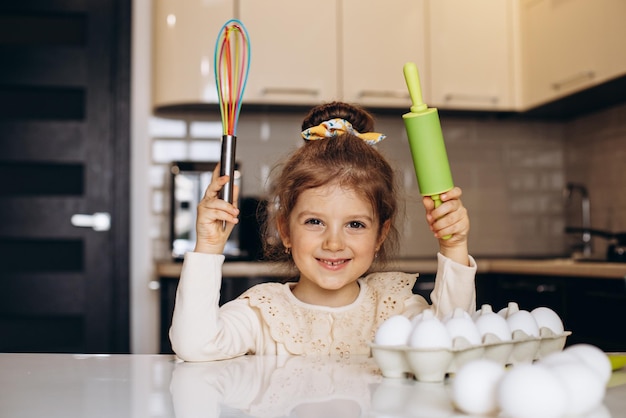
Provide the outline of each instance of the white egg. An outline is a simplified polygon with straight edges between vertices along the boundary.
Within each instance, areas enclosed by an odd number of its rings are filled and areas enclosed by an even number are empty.
[[[474,345],[481,345],[481,336],[476,325],[467,312],[459,308],[457,308],[451,316],[444,320],[445,325],[452,339],[461,337],[466,339],[469,344]]]
[[[538,338],[540,335],[539,331],[539,327],[535,319],[531,313],[525,310],[517,310],[519,311],[509,312],[506,320],[512,333],[516,331],[520,331],[524,332],[527,336],[536,337]]]
[[[565,364],[569,364],[581,362],[576,355],[562,351],[557,351],[559,352],[554,352],[547,355],[539,360],[539,363],[544,366],[549,367]]]
[[[468,319],[472,319],[472,317],[468,312],[461,308],[457,307],[451,312],[444,316],[445,317],[441,320],[445,323],[449,321],[451,319],[457,317],[455,318],[463,317]]]
[[[412,328],[411,321],[406,317],[402,315],[395,315],[390,317],[382,323],[376,332],[374,340],[375,344],[386,346],[393,346],[406,345]]]
[[[412,328],[414,328],[422,319],[425,311],[422,312],[414,316],[409,320],[411,320]],[[427,309],[427,311],[432,311],[429,309]]]
[[[610,361],[607,355],[599,348],[590,344],[576,344],[565,348],[564,352],[575,355],[600,376],[601,380],[605,385],[609,380],[612,373],[612,369]]]
[[[568,395],[567,406],[565,412],[568,415],[584,416],[598,407],[601,403],[605,394],[605,385],[601,380],[598,374],[593,371],[588,367],[580,363],[570,363],[551,366],[549,370],[559,378]]]
[[[600,405],[595,409],[586,415],[584,418],[615,418],[611,413],[607,406],[603,403]]]
[[[505,369],[499,363],[486,359],[478,359],[467,363],[460,368],[455,375],[452,384],[452,399],[456,407],[463,412],[469,414],[486,415],[494,413],[498,410],[498,404],[497,393],[498,385],[505,373]]]
[[[477,310],[471,315],[473,320],[476,321],[477,318],[481,315],[483,311],[486,311],[493,312],[492,306],[488,304],[483,304],[480,309]]]
[[[537,307],[531,311],[531,313],[535,319],[540,329],[545,328],[550,329],[554,334],[559,335],[564,334],[564,326],[563,322],[557,313],[553,310],[547,307]]]
[[[555,418],[562,417],[567,406],[567,393],[560,380],[545,367],[538,364],[521,364],[515,366],[505,373],[498,388],[498,402],[504,415],[511,418]]]
[[[501,316],[505,318],[505,319],[512,314],[520,310],[519,305],[515,302],[509,302],[505,308],[503,308],[496,313]]]
[[[476,316],[475,323],[482,338],[487,334],[493,334],[501,341],[512,341],[512,333],[506,319],[492,311],[490,306],[483,305],[480,315]]]
[[[422,319],[415,325],[409,336],[408,345],[415,348],[426,349],[438,349],[442,348],[447,349],[452,348],[452,339],[446,327],[434,314],[430,309],[423,312]]]

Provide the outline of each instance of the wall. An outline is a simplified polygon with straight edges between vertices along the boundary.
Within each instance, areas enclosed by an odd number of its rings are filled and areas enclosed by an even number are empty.
[[[563,213],[564,158],[563,123],[504,121],[477,118],[441,117],[444,135],[455,182],[464,192],[464,202],[470,212],[472,227],[470,250],[475,256],[535,256],[564,254]],[[153,119],[151,125],[152,147],[152,165],[151,170],[153,251],[156,259],[166,259],[169,255],[169,164],[175,160],[208,160],[219,159],[220,124],[216,115],[181,119]],[[302,114],[276,113],[244,113],[240,117],[237,155],[242,167],[242,194],[263,197],[267,175],[274,164],[300,144],[299,130]],[[377,129],[389,136],[378,146],[396,169],[404,197],[405,215],[400,226],[403,234],[400,257],[433,257],[438,245],[427,230],[400,111],[397,116],[377,116]]]
[[[617,232],[626,231],[626,122],[626,105],[620,105],[570,121],[554,122],[478,117],[442,117],[441,121],[455,184],[464,190],[463,200],[470,213],[471,225],[470,251],[477,257],[538,257],[567,255],[570,250],[569,245],[579,238],[564,235],[565,226],[580,226],[580,202],[575,195],[571,204],[566,204],[562,192],[567,181],[586,185],[591,201],[592,228]],[[174,160],[204,160],[219,159],[219,142],[221,127],[217,116],[209,117],[203,115],[179,120],[151,119],[152,161],[151,165],[153,254],[156,259],[167,259],[169,250],[168,222],[169,216],[169,163]],[[238,156],[242,166],[243,194],[262,197],[267,176],[272,166],[300,144],[299,129],[302,115],[289,113],[244,113],[240,118]],[[405,216],[400,226],[403,233],[400,257],[432,257],[437,248],[425,225],[421,203],[403,124],[399,116],[377,115],[377,130],[389,135],[378,147],[396,169],[404,196]],[[607,240],[594,236],[594,256],[601,257],[606,253]]]
[[[566,124],[564,129],[565,159],[565,173],[567,180],[587,185],[591,204],[591,224],[593,228],[615,232],[626,232],[626,103],[604,111],[586,115]],[[604,256],[608,242],[604,238],[593,237],[593,255],[600,257]]]
[[[152,0],[132,0],[132,48],[131,81],[131,163],[130,266],[131,352],[139,354],[149,354],[158,352],[159,332],[159,293],[151,287],[155,279],[155,267],[152,248],[152,238],[149,232],[153,223],[149,215],[151,211],[151,197],[153,193],[147,174],[152,164],[151,153],[152,143],[149,133],[151,106],[151,47],[151,22]]]

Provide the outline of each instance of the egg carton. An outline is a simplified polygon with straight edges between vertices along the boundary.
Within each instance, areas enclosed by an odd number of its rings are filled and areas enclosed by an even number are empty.
[[[520,331],[513,332],[511,341],[503,341],[492,334],[485,334],[481,345],[470,345],[464,337],[454,338],[452,349],[432,349],[416,348],[406,345],[388,346],[371,343],[372,356],[381,370],[383,376],[387,378],[399,378],[412,377],[419,381],[426,382],[442,382],[448,374],[453,373],[466,363],[475,359],[484,358],[492,360],[504,366],[514,365],[521,363],[531,363],[552,353],[562,351],[571,332],[567,330],[561,334],[557,334],[546,328],[541,328],[539,337],[531,337]]]

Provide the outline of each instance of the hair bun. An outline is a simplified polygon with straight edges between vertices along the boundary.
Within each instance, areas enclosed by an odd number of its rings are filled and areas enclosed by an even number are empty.
[[[312,127],[317,126],[326,121],[334,119],[343,119],[349,122],[356,131],[361,132],[369,132],[374,131],[374,119],[372,115],[364,109],[358,106],[342,102],[335,101],[317,106],[311,109],[302,122],[302,131]]]

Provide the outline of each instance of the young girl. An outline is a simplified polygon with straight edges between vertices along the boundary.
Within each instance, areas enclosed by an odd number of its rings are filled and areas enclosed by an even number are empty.
[[[394,224],[397,212],[397,199],[393,169],[373,145],[385,136],[373,132],[373,117],[364,110],[346,103],[332,102],[312,109],[302,123],[304,144],[293,153],[273,179],[264,230],[266,256],[295,265],[299,274],[297,282],[260,284],[246,291],[238,298],[219,307],[221,269],[224,259],[222,251],[240,212],[236,207],[218,198],[218,194],[228,180],[227,176],[219,177],[217,169],[203,199],[198,206],[196,250],[186,254],[179,283],[170,334],[173,349],[180,358],[187,361],[203,361],[225,359],[247,354],[327,354],[345,356],[370,353],[370,344],[379,325],[391,315],[401,314],[411,317],[430,307],[442,318],[457,307],[473,312],[475,308],[475,263],[467,251],[469,221],[466,210],[460,200],[461,190],[457,187],[441,196],[443,204],[435,209],[431,198],[423,198],[427,221],[435,237],[439,239],[438,268],[430,306],[424,298],[412,293],[416,275],[401,273],[372,273],[375,267],[385,262],[397,241],[397,231]]]

